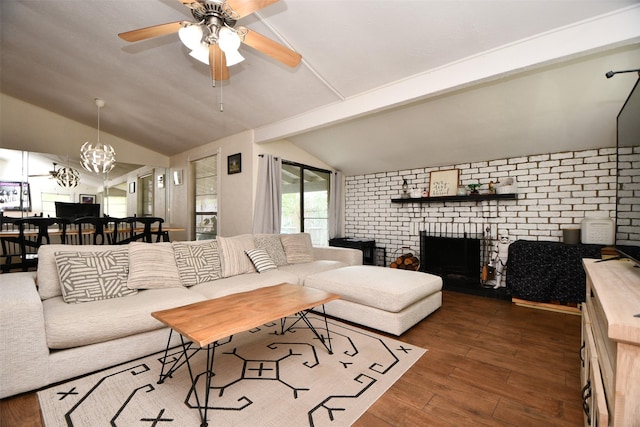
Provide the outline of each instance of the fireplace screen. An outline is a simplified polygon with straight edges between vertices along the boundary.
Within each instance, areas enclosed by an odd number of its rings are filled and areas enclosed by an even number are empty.
[[[478,230],[469,231],[468,224],[462,224],[456,229],[436,227],[440,224],[434,224],[429,229],[420,232],[420,271],[437,275],[443,278],[444,284],[450,286],[479,286],[481,282],[482,261],[487,255],[482,253],[487,251],[481,225],[477,225]]]

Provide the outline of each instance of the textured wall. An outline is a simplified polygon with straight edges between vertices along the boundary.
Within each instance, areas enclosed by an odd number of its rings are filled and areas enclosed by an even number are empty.
[[[564,152],[437,167],[385,172],[346,177],[345,236],[375,238],[377,247],[385,247],[388,257],[401,247],[419,248],[418,231],[429,227],[434,223],[447,227],[459,224],[484,230],[489,226],[491,238],[506,234],[512,239],[562,241],[562,228],[577,228],[584,217],[611,218],[615,217],[615,180],[616,160],[615,147],[573,152]],[[489,182],[511,177],[518,182],[518,199],[475,202],[444,202],[399,204],[391,202],[391,198],[400,198],[403,179],[407,179],[411,188],[428,188],[430,171],[459,169],[461,184],[481,183],[481,192],[486,192]]]

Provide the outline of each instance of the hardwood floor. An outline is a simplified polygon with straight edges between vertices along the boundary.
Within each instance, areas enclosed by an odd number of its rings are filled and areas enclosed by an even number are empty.
[[[430,350],[359,419],[355,425],[365,427],[390,426],[544,426],[579,426],[583,423],[579,379],[580,316],[520,307],[504,301],[445,291],[443,307],[403,335],[400,339]],[[0,427],[41,427],[39,407],[34,393],[27,393],[0,401]]]

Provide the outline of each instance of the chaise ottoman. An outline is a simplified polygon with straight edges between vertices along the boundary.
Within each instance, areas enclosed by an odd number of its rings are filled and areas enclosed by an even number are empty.
[[[420,272],[365,265],[355,265],[309,275],[304,282],[304,286],[320,289],[341,295],[341,299],[325,303],[326,314],[369,327],[396,335],[400,335],[440,307],[442,303],[442,279],[438,276]]]

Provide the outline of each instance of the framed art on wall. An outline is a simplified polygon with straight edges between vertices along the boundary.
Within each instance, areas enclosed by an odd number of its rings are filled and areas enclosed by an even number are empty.
[[[452,170],[432,171],[430,174],[429,196],[433,197],[436,196],[452,196],[456,195],[457,189],[459,182],[459,169],[450,169]]]
[[[96,195],[84,194],[80,194],[79,197],[79,202],[83,204],[95,204]]]
[[[239,153],[232,155],[228,156],[228,174],[233,174],[240,173],[241,171],[241,153]]]

